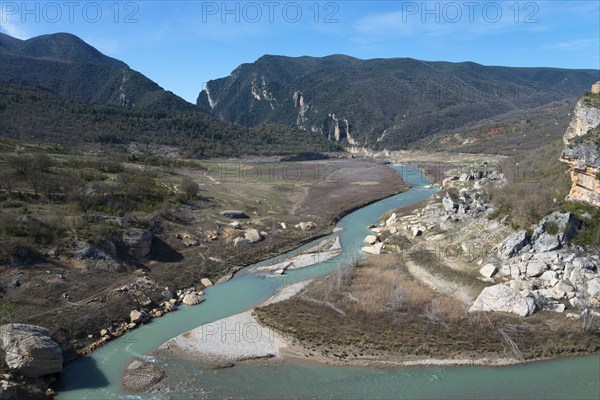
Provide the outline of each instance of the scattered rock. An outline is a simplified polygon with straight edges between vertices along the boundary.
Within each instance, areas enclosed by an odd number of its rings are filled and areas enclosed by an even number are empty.
[[[176,238],[182,241],[182,242],[186,247],[190,247],[197,246],[199,243],[198,238],[188,232],[181,232],[176,235]]]
[[[397,222],[397,217],[396,213],[392,213],[390,217],[386,220],[385,225],[388,226],[389,226]]]
[[[486,264],[479,270],[480,274],[486,278],[490,278],[494,276],[498,270],[496,266],[492,264]]]
[[[499,245],[498,252],[500,256],[504,258],[508,258],[513,256],[517,254],[528,242],[527,232],[525,230],[521,230],[521,231],[509,236]]]
[[[361,248],[361,252],[362,251],[366,253],[377,255],[382,254],[383,244],[384,243],[379,242],[374,245],[370,246],[365,246]]]
[[[593,298],[599,296],[600,292],[600,278],[596,278],[589,280],[587,283],[587,288],[586,290],[589,296]]]
[[[369,235],[365,237],[364,242],[371,245],[375,244],[378,240],[377,236],[373,235]]]
[[[541,261],[537,260],[532,260],[527,263],[526,270],[525,274],[530,277],[537,277],[547,270],[547,268],[546,264]]]
[[[251,228],[252,229],[247,229],[245,232],[245,239],[251,243],[260,242],[263,238],[263,237],[260,232],[255,229]]]
[[[183,298],[182,303],[188,305],[196,305],[202,302],[204,299],[203,297],[194,292],[191,292],[186,294]]]
[[[134,310],[130,312],[130,319],[131,323],[138,323],[142,321],[144,314],[140,311],[138,310]]]
[[[51,339],[49,331],[45,328],[33,325],[21,324],[7,324],[0,327],[0,348],[5,354],[5,362],[9,369],[18,373],[26,377],[37,378],[46,375],[62,372],[63,360],[62,350],[58,344]]]
[[[202,278],[201,280],[201,284],[206,287],[214,286],[210,279],[206,278]]]
[[[426,228],[422,226],[414,226],[411,228],[411,232],[414,238],[415,237],[420,236],[425,232]]]
[[[314,230],[316,228],[316,224],[310,221],[308,222],[301,222],[294,227],[299,228],[304,231],[310,230]]]
[[[444,208],[446,212],[456,212],[459,208],[459,203],[457,202],[447,193],[445,197],[442,199],[442,203]]]
[[[551,235],[545,232],[544,232],[534,241],[533,249],[538,252],[546,252],[558,249],[561,247],[561,243],[557,235]]]

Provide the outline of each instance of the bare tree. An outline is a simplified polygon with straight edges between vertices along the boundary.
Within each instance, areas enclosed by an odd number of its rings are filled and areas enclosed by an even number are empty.
[[[7,159],[7,165],[14,170],[17,175],[24,177],[29,169],[32,163],[32,157],[28,155],[10,155]]]
[[[1,173],[0,174],[0,188],[5,191],[10,195],[12,195],[15,187],[18,181],[18,180],[14,173],[13,173],[9,171],[5,171]]]
[[[29,169],[26,174],[26,180],[30,185],[34,193],[34,196],[37,197],[40,189],[46,177],[44,173],[38,170]]]
[[[53,160],[45,153],[36,153],[31,159],[31,166],[32,168],[42,172],[48,172],[50,168],[53,164]]]

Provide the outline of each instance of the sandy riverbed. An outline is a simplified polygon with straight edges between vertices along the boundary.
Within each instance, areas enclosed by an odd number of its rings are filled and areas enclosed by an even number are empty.
[[[253,309],[201,326],[176,337],[168,341],[159,347],[158,352],[169,352],[183,356],[187,359],[194,359],[204,363],[223,363],[254,359],[277,357],[281,357],[283,348],[287,345],[286,340],[276,331],[259,323],[252,314]],[[284,301],[298,293],[308,285],[312,280],[308,280],[293,284],[283,288],[270,298],[263,305]]]

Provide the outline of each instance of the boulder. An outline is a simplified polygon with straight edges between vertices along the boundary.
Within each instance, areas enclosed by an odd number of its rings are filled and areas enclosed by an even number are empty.
[[[235,229],[242,229],[242,227],[241,223],[237,221],[232,221],[230,225]]]
[[[190,292],[185,295],[182,300],[182,303],[188,305],[196,305],[202,302],[204,299],[203,297],[194,292]]]
[[[280,225],[282,229],[286,230],[288,228],[287,223],[283,222],[281,222]]]
[[[396,213],[392,213],[390,217],[386,220],[385,225],[388,226],[389,226],[397,222],[397,217]]]
[[[411,230],[413,237],[421,236],[421,235],[425,232],[426,228],[422,226],[413,226],[411,229]]]
[[[524,295],[517,290],[503,284],[498,284],[493,286],[484,288],[468,311],[471,313],[483,311],[492,311],[513,313],[523,317],[529,316],[535,312],[536,308],[534,299]]]
[[[543,272],[539,278],[544,281],[549,281],[549,282],[553,281],[557,279],[557,274],[555,271],[551,271],[549,270],[544,272]]]
[[[374,245],[370,246],[365,246],[361,248],[361,251],[371,254],[378,255],[382,253],[383,243],[379,242]]]
[[[530,277],[537,277],[541,275],[547,270],[547,266],[544,262],[537,260],[532,260],[527,263],[526,271],[525,274]]]
[[[371,245],[375,244],[378,240],[377,236],[375,235],[369,235],[365,237],[364,242]]]
[[[134,310],[130,312],[130,319],[131,323],[136,323],[141,322],[144,316],[144,315],[141,311],[137,310]]]
[[[18,373],[26,377],[37,378],[46,375],[62,372],[63,360],[62,350],[58,344],[51,339],[49,331],[45,328],[33,325],[21,324],[7,324],[0,327],[0,347],[5,354],[5,362],[9,369]]]
[[[262,240],[264,238],[263,237],[260,232],[255,229],[251,228],[245,231],[245,239],[252,243],[258,242]]]
[[[589,296],[593,298],[598,297],[600,297],[600,278],[595,278],[588,281],[586,290]]]
[[[164,371],[152,363],[144,361],[139,359],[135,359],[127,366],[123,374],[122,381],[122,388],[131,392],[151,392],[154,385],[155,385],[165,378],[166,374]]]
[[[558,249],[561,247],[561,243],[559,239],[559,235],[549,234],[543,231],[535,240],[533,244],[533,249],[538,252],[546,252]]]
[[[206,287],[214,286],[211,280],[207,278],[202,278],[201,280],[201,284]]]
[[[486,278],[490,278],[494,276],[498,270],[497,267],[492,264],[486,264],[479,270],[480,274]]]
[[[549,224],[554,224],[558,229],[557,236],[561,244],[568,242],[575,234],[581,223],[581,221],[573,214],[569,212],[563,213],[557,211],[541,219],[537,227],[541,227],[546,232]]]
[[[445,194],[447,195],[442,199],[442,203],[445,210],[445,211],[450,212],[455,212],[457,211],[459,207],[459,203],[452,199],[449,194]]]
[[[527,232],[525,230],[521,230],[521,231],[509,236],[501,242],[498,248],[498,255],[504,258],[509,258],[515,255],[527,244],[529,240],[527,236]]]
[[[295,225],[295,227],[299,228],[304,231],[310,230],[314,230],[316,228],[316,224],[310,221],[306,222],[300,222],[299,224]]]
[[[598,268],[597,267],[595,263],[591,258],[585,257],[578,257],[573,259],[572,263],[575,268],[583,269],[586,270],[590,271],[594,271]]]
[[[459,178],[460,183],[461,182],[465,182],[470,180],[474,178],[473,177],[471,174],[467,173],[463,173]]]
[[[153,238],[153,234],[149,230],[135,229],[130,229],[123,235],[122,239],[125,245],[125,246],[129,248],[132,255],[138,258],[143,258],[147,256],[150,251]]]
[[[249,218],[247,214],[243,211],[239,210],[226,210],[221,212],[221,215],[229,218],[238,219],[244,219]]]

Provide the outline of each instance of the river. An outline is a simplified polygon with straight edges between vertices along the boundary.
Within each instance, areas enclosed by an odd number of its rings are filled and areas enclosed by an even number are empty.
[[[176,382],[168,393],[138,395],[124,392],[120,387],[120,379],[123,368],[135,356],[152,360],[148,354],[173,337],[204,324],[242,312],[263,302],[280,288],[292,283],[329,274],[340,264],[359,257],[363,238],[371,232],[366,227],[387,211],[428,198],[437,191],[419,171],[411,167],[392,165],[413,188],[407,191],[374,203],[348,214],[337,223],[340,231],[333,234],[340,237],[343,253],[334,259],[302,269],[290,271],[283,276],[272,277],[257,272],[255,267],[273,262],[273,259],[246,268],[229,281],[209,288],[205,291],[205,303],[192,307],[184,306],[107,344],[89,355],[67,365],[60,378],[57,399],[104,399],[133,398],[148,399],[231,398],[405,398],[409,399],[426,398],[555,399],[600,399],[600,355],[495,368],[475,367],[451,367],[377,368],[326,366],[311,363],[267,362],[263,365],[238,365],[232,368],[216,370],[204,370],[193,364],[182,361],[172,362],[161,360],[159,365],[166,370],[169,380]],[[310,243],[276,259],[283,258],[315,244]]]

